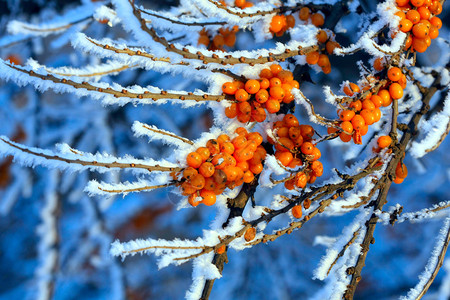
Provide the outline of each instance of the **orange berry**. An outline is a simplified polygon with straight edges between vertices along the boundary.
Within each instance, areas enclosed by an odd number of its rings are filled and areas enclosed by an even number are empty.
[[[265,78],[262,78],[259,80],[260,84],[260,89],[266,89],[270,87],[270,83],[269,79]]]
[[[263,170],[263,166],[260,162],[260,164],[252,165],[250,165],[249,169],[252,173],[256,175],[256,174],[260,174]]]
[[[360,130],[366,125],[363,117],[359,115],[355,115],[352,119],[351,121],[354,130]]]
[[[317,39],[319,43],[325,43],[327,41],[328,37],[327,33],[323,30],[319,30],[319,31],[316,36]]]
[[[406,15],[403,11],[399,10],[401,11],[397,11],[394,15],[398,16],[400,19],[400,20],[406,18]]]
[[[254,239],[256,235],[256,229],[253,227],[251,227],[247,229],[244,235],[245,242],[246,241],[248,242]]]
[[[381,148],[385,148],[390,146],[392,142],[392,138],[389,136],[380,136],[377,141],[378,147]]]
[[[362,102],[362,109],[372,110],[375,109],[375,104],[369,99],[367,99]]]
[[[402,19],[399,24],[399,29],[403,32],[408,32],[412,29],[413,25],[413,24],[410,20],[406,19]]]
[[[395,82],[399,80],[401,78],[402,74],[402,72],[400,68],[396,67],[391,67],[388,71],[387,73],[388,77],[390,80]]]
[[[222,85],[222,91],[226,94],[230,95],[234,95],[236,93],[237,89],[236,85],[231,82],[227,82]]]
[[[244,172],[243,180],[245,183],[249,183],[253,181],[254,179],[255,178],[253,173],[249,170],[248,170]]]
[[[295,25],[295,19],[293,15],[288,15],[287,17],[286,15],[286,20],[287,28],[293,28]]]
[[[417,51],[417,52],[421,53],[425,52],[428,47],[427,42],[425,39],[422,39],[414,37],[412,41],[412,46],[413,50]]]
[[[292,80],[289,84],[293,87],[291,88],[297,88],[298,90],[299,86],[299,82],[296,80]]]
[[[311,200],[308,198],[304,200],[302,204],[304,208],[305,209],[309,209],[311,205]]]
[[[372,112],[374,116],[375,121],[374,121],[375,123],[379,121],[380,120],[382,115],[381,111],[378,107],[376,108],[372,111]],[[362,134],[362,135],[366,135],[364,134],[366,133]],[[367,134],[367,131],[366,132]]]
[[[198,190],[204,188],[205,184],[205,177],[203,175],[199,174],[198,174],[194,176],[193,177],[190,181],[190,184],[195,188]]]
[[[399,99],[403,97],[403,90],[399,84],[397,83],[392,83],[389,88],[389,92],[392,99]]]
[[[266,103],[266,108],[269,113],[275,113],[279,111],[280,109],[280,104],[276,99],[270,98]]]
[[[300,205],[295,205],[292,209],[292,213],[295,218],[300,219],[302,216],[302,206]]]
[[[312,13],[311,20],[312,24],[317,27],[322,27],[320,26],[324,25],[324,18],[322,14],[318,13],[314,13],[313,15]]]
[[[219,49],[223,47],[225,43],[223,35],[220,34],[216,35],[213,39],[213,43],[215,47]]]
[[[289,135],[289,128],[285,126],[282,127],[277,130],[277,133],[278,137],[288,137]],[[284,121],[283,124],[284,126]]]
[[[275,155],[279,162],[284,166],[288,166],[294,158],[291,152],[290,152],[284,151],[286,152],[276,152],[276,155]]]
[[[251,113],[252,108],[249,102],[245,101],[243,102],[238,103],[238,115],[240,111],[240,113],[245,114],[247,115]]]
[[[360,116],[363,117],[365,124],[369,125],[373,125],[371,124],[375,123],[375,117],[371,110],[365,109],[364,109],[360,112]]]
[[[374,64],[373,65],[375,70],[378,71],[382,71],[384,68],[384,63],[385,65],[384,59],[385,58],[381,57],[379,58],[378,58],[374,60]]]
[[[431,7],[430,5],[430,10],[434,15],[438,15],[442,13],[442,4],[438,1],[433,1],[433,3]]]
[[[397,5],[400,6],[404,6],[408,4],[409,2],[409,0],[396,0]]]
[[[277,76],[281,81],[284,84],[289,82],[293,80],[293,73],[291,71],[285,70],[281,70],[277,75]]]
[[[316,160],[311,163],[311,168],[314,174],[314,176],[319,177],[321,177],[323,174],[323,165],[320,161]]]
[[[281,152],[293,150],[295,146],[293,142],[290,138],[285,137],[281,137],[282,138],[279,138],[277,146],[276,144],[276,149]]]
[[[353,131],[353,126],[351,122],[350,123],[351,119],[350,121],[346,121],[342,122],[340,126],[344,131],[344,132],[348,133],[352,133]],[[353,117],[352,118],[353,120]]]
[[[338,43],[334,41],[328,41],[325,46],[326,50],[329,54],[333,54],[335,49],[337,48],[341,48],[339,44],[340,43]]]
[[[273,77],[273,74],[271,70],[267,68],[262,70],[261,69],[260,75],[259,73],[260,78],[264,78],[269,79]]]
[[[200,196],[202,199],[201,203],[205,204],[207,206],[211,206],[215,204],[216,200],[216,195],[214,192],[206,190],[207,189],[202,189],[200,192]]]
[[[308,52],[310,53],[306,54],[306,62],[311,65],[317,64],[319,60],[319,57],[320,55],[318,51],[314,51],[312,52]]]
[[[254,79],[249,79],[245,84],[245,90],[250,94],[256,94],[260,89],[260,85],[259,81]]]
[[[238,112],[237,107],[237,103],[232,103],[229,107],[225,108],[225,114],[228,118],[232,119],[236,117]]]
[[[236,34],[233,32],[232,32],[225,35],[224,36],[224,44],[229,47],[233,47],[235,45],[236,41]]]
[[[303,172],[298,172],[294,178],[294,182],[295,186],[299,187],[300,188],[305,188],[307,183],[308,179],[305,173]]]
[[[428,8],[427,8],[423,6],[422,6],[417,9],[417,10],[419,14],[421,19],[428,20],[430,18],[431,14]]]
[[[208,46],[210,44],[210,40],[208,36],[206,35],[200,35],[198,39],[198,43],[196,44],[200,45],[203,45]]]
[[[12,64],[17,65],[21,65],[22,63],[22,61],[20,57],[16,55],[12,54],[11,54],[7,56],[6,61],[8,61]],[[442,23],[441,24],[442,26]]]
[[[297,118],[294,115],[290,114],[286,114],[283,118],[283,120],[284,124],[288,127],[299,126],[299,122]]]
[[[441,29],[442,25],[442,22],[440,18],[439,17],[433,16],[430,20],[431,25],[435,26],[437,29]]]
[[[190,167],[188,167],[184,169],[183,174],[183,178],[186,178],[188,180],[192,179],[194,176],[198,174],[198,172],[196,168]]]
[[[438,27],[432,26],[429,31],[429,35],[427,36],[431,39],[434,39],[438,37],[439,35],[439,30],[436,28]]]
[[[412,35],[408,35],[406,40],[405,43],[404,49],[407,50],[405,49],[409,49],[409,48],[412,44],[412,39],[413,41]]]
[[[344,142],[348,142],[352,139],[352,135],[347,134],[343,132],[342,131],[339,135],[340,139]]]
[[[380,89],[377,95],[383,100],[383,107],[385,107],[389,106],[392,102],[392,100],[390,94],[387,90],[383,89],[381,91]]]
[[[196,168],[200,167],[203,161],[201,155],[196,152],[192,152],[190,153],[189,153],[186,159],[187,163],[187,165],[191,167]]]
[[[361,131],[359,130],[355,130],[353,134],[353,140],[355,144],[362,144],[362,138]]]
[[[251,116],[254,120],[254,121],[258,122],[262,122],[266,119],[267,115],[264,109],[262,108],[258,108],[254,110],[253,110],[251,114]]]
[[[329,134],[333,134],[337,132],[338,131],[339,131],[337,128],[333,127],[328,127],[327,129],[327,133]]]
[[[360,131],[361,136],[363,136],[367,134],[368,130],[368,125],[365,125]]]
[[[235,99],[240,102],[247,101],[249,99],[249,95],[246,90],[242,89],[238,89],[235,94]]]
[[[269,80],[270,84],[270,87],[274,87],[276,86],[281,87],[282,83],[280,79],[278,77],[274,77]]]
[[[215,155],[219,153],[220,153],[220,147],[218,141],[214,139],[209,139],[206,144],[206,148],[209,150],[211,155]]]
[[[394,179],[393,182],[397,184],[401,184],[404,180],[404,178],[398,178],[398,177]]]
[[[398,163],[397,168],[396,166],[395,174],[397,178],[406,178],[408,174],[408,171],[406,165],[401,163]]]
[[[197,200],[197,195],[196,193],[194,194],[190,194],[188,198],[188,201],[190,205],[194,207],[199,206],[197,205],[201,203],[201,199]]]
[[[276,33],[280,32],[287,24],[286,21],[286,17],[282,15],[277,15],[273,17],[270,24],[270,31]]]
[[[306,155],[309,155],[313,153],[314,145],[312,143],[308,142],[304,142],[301,146],[301,152]]]
[[[322,67],[329,66],[330,64],[330,62],[328,56],[324,54],[320,54],[319,57],[317,64],[318,66]]]
[[[310,13],[310,9],[308,7],[305,7],[301,8],[299,12],[299,16],[300,20],[304,21],[308,20]]]
[[[419,38],[423,38],[427,37],[429,33],[429,29],[427,25],[427,24],[421,22],[419,23],[414,25],[412,29],[412,31],[415,37]]]
[[[381,107],[383,103],[383,101],[381,97],[377,95],[372,95],[370,99],[376,108]]]
[[[409,10],[406,14],[406,18],[412,22],[413,24],[417,24],[420,20],[421,18],[420,13],[416,10]]]
[[[278,64],[273,64],[270,66],[270,70],[272,71],[273,76],[277,76],[277,75],[282,69],[282,67]]]
[[[313,127],[309,125],[300,125],[301,133],[302,137],[306,140],[311,140],[315,133],[315,131]]]
[[[230,154],[230,155],[234,153],[235,149],[234,145],[231,142],[227,141],[220,145],[220,150],[222,153],[226,153]]]
[[[314,147],[312,152],[311,155],[313,156],[312,160],[315,161],[317,161],[319,158],[320,160],[321,154],[320,150],[316,147]]]
[[[285,97],[285,93],[284,89],[280,86],[274,86],[270,88],[269,92],[270,96],[274,98],[275,99],[283,99]]]
[[[207,160],[210,156],[211,154],[209,149],[205,147],[199,147],[196,151],[201,157],[203,162]]]
[[[410,0],[410,3],[415,6],[418,7],[422,6],[424,4],[424,0]]]
[[[362,108],[362,102],[359,100],[355,100],[357,101],[354,101],[349,104],[349,108],[353,108],[356,112],[360,111]]]
[[[351,110],[342,110],[339,114],[339,116],[340,120],[345,121],[350,121],[353,117],[355,114],[355,112]]]

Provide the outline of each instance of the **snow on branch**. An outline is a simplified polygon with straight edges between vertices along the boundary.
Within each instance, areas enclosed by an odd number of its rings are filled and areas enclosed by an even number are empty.
[[[420,126],[420,131],[424,133],[425,137],[419,141],[414,141],[411,146],[410,152],[414,157],[418,158],[422,157],[428,153],[433,151],[438,148],[450,131],[450,93],[447,93],[442,110],[438,113],[434,114],[429,120],[421,122],[419,126]]]
[[[157,161],[150,159],[137,159],[130,156],[119,158],[106,154],[94,154],[82,152],[71,148],[66,144],[59,144],[57,152],[32,147],[28,147],[11,141],[5,136],[0,136],[0,152],[3,156],[10,155],[14,156],[14,160],[26,166],[31,166],[42,165],[50,168],[65,169],[73,171],[82,171],[87,170],[96,171],[102,173],[112,170],[127,169],[134,170],[145,173],[154,171],[169,172],[182,170],[175,164],[165,161]]]
[[[131,182],[109,184],[104,182],[90,181],[84,190],[86,192],[91,196],[95,195],[106,196],[111,197],[118,194],[125,196],[129,193],[138,192],[151,191],[156,189],[163,188],[171,186],[175,184],[175,182],[171,182],[171,177],[167,175],[159,175],[155,181],[150,181],[141,179],[137,182]]]
[[[402,300],[419,299],[423,297],[434,280],[439,270],[443,263],[445,256],[450,240],[450,217],[447,217],[444,222],[444,224],[439,233],[437,240],[436,245],[429,259],[425,269],[419,277],[419,281],[416,286],[409,291],[407,295],[400,298]]]
[[[156,126],[152,125],[145,124],[138,121],[135,121],[132,127],[136,137],[148,136],[150,141],[155,140],[162,140],[165,144],[173,145],[179,148],[185,148],[186,144],[190,145],[194,145],[194,142],[186,138],[177,135],[171,132],[157,128]]]

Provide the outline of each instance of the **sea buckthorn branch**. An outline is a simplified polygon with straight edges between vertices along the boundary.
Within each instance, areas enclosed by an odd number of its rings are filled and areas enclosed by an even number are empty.
[[[352,238],[346,243],[342,249],[338,254],[335,259],[331,264],[328,270],[327,269],[327,274],[328,276],[333,267],[341,257],[343,257],[350,244],[351,246],[358,236],[360,232],[361,228],[358,228],[357,230],[353,232]]]
[[[21,27],[25,29],[25,30],[43,33],[46,32],[58,32],[66,30],[77,24],[81,23],[85,21],[92,21],[93,17],[92,16],[88,16],[72,22],[68,23],[65,25],[58,26],[54,27],[44,28],[33,27],[29,24],[19,23]]]
[[[173,44],[169,43],[164,37],[160,37],[153,28],[149,28],[146,21],[142,17],[140,11],[129,1],[133,9],[133,14],[140,23],[140,26],[142,30],[151,36],[154,41],[162,45],[169,52],[175,53],[187,59],[201,60],[205,64],[215,63],[224,65],[247,64],[251,66],[258,64],[262,64],[277,61],[283,61],[290,57],[300,55],[304,55],[310,52],[317,50],[317,46],[303,47],[300,46],[295,50],[286,49],[285,52],[276,54],[270,53],[268,57],[261,56],[258,58],[250,58],[242,56],[238,58],[230,55],[224,57],[220,57],[216,54],[209,56],[200,52],[192,53],[187,48],[179,49]]]
[[[160,93],[151,92],[147,90],[142,93],[138,93],[130,92],[126,89],[122,89],[121,91],[116,90],[109,87],[105,88],[98,87],[85,81],[80,83],[70,79],[60,78],[54,76],[50,74],[40,74],[32,70],[29,71],[19,67],[5,63],[5,65],[18,71],[28,75],[31,77],[38,78],[44,81],[47,80],[52,81],[53,83],[70,86],[76,89],[84,89],[90,92],[94,92],[107,95],[111,95],[116,98],[139,99],[148,99],[154,101],[171,99],[176,100],[187,101],[192,100],[197,102],[212,101],[220,102],[227,99],[224,95],[210,95],[205,93],[202,95],[197,95],[192,93],[180,94],[171,93],[162,90]]]
[[[0,140],[11,147],[31,155],[49,160],[58,161],[64,162],[68,164],[76,164],[89,167],[89,166],[98,168],[98,167],[110,169],[114,168],[125,169],[142,169],[146,170],[150,172],[154,171],[169,172],[180,171],[183,169],[179,167],[168,167],[157,165],[150,165],[139,163],[129,163],[113,162],[109,163],[100,161],[90,161],[79,159],[74,159],[66,158],[62,156],[54,155],[49,155],[42,153],[37,152],[5,139],[0,136]]]
[[[139,124],[145,129],[155,133],[168,136],[179,140],[185,143],[190,145],[194,145],[194,142],[188,139],[177,135],[167,131],[159,130],[157,128],[153,128],[149,126],[146,124]]]
[[[387,202],[387,195],[390,187],[393,181],[393,177],[398,164],[401,160],[408,144],[417,132],[417,127],[420,120],[426,113],[429,109],[429,103],[432,97],[439,89],[441,78],[441,74],[436,74],[436,78],[429,88],[422,101],[422,108],[415,113],[408,125],[409,130],[405,131],[402,136],[400,143],[393,148],[393,157],[389,163],[386,170],[386,176],[382,176],[381,182],[382,186],[376,200],[372,202],[374,211],[381,210]],[[361,278],[361,273],[371,244],[374,243],[373,234],[379,218],[374,213],[366,224],[367,230],[361,245],[362,251],[357,260],[350,282],[344,295],[344,299],[353,299],[356,288]]]
[[[189,22],[171,19],[171,18],[156,13],[136,6],[136,9],[143,13],[151,16],[157,18],[163,19],[172,23],[180,25],[191,26],[202,26],[200,27],[215,25],[227,25],[227,22],[223,21],[199,22]],[[148,23],[151,23],[151,20],[147,20]]]
[[[303,7],[311,8],[315,10],[319,10],[332,11],[333,6],[327,4],[319,5],[314,4],[310,3],[305,5],[306,4],[301,4],[294,6],[282,6],[271,10],[263,11],[258,11],[254,13],[249,13],[232,10],[218,1],[212,0],[207,0],[218,8],[224,10],[228,13],[232,15],[238,16],[242,18],[247,18],[245,17],[253,18],[257,16],[262,16],[277,13],[290,12],[294,12],[299,10]]]
[[[150,186],[140,187],[136,188],[124,189],[110,189],[104,188],[100,186],[97,187],[99,190],[103,192],[116,194],[121,193],[127,193],[143,191],[147,191],[161,188],[168,187],[176,184],[174,183],[176,182],[173,182],[165,184]]]
[[[123,65],[123,66],[116,68],[100,72],[95,72],[83,74],[79,74],[64,72],[60,72],[46,68],[45,69],[48,73],[60,76],[69,77],[94,77],[103,76],[111,74],[116,74],[126,70],[131,69],[137,67],[137,65],[132,66],[128,65]]]

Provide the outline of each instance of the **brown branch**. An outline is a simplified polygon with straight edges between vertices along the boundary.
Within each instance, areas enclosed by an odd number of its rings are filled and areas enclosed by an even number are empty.
[[[68,85],[77,89],[85,89],[89,91],[99,92],[98,93],[111,95],[117,98],[144,99],[150,99],[154,101],[165,99],[173,99],[185,101],[186,100],[192,100],[197,102],[208,101],[214,101],[219,102],[225,100],[227,100],[224,95],[212,95],[206,94],[200,95],[196,95],[192,93],[182,94],[178,94],[162,91],[159,93],[154,93],[147,91],[140,93],[134,93],[124,89],[120,91],[109,88],[104,89],[93,85],[87,82],[79,83],[69,79],[61,79],[49,74],[45,75],[39,74],[33,71],[28,71],[13,65],[5,64],[9,67],[33,77],[43,80],[48,80],[58,84]]]
[[[172,23],[175,24],[183,25],[188,26],[199,26],[218,25],[227,25],[227,22],[221,21],[220,23],[219,21],[213,22],[186,22],[175,20],[172,19],[155,13],[149,12],[143,9],[134,7],[138,10],[143,13],[154,17],[157,18],[163,19]],[[152,22],[150,21],[146,21],[150,23]]]
[[[97,72],[86,74],[75,74],[65,73],[55,72],[51,70],[46,69],[47,72],[53,74],[61,76],[67,76],[74,77],[72,76],[81,77],[91,77],[107,75],[113,73],[118,73],[131,68],[135,67],[137,66],[124,65],[121,67],[117,68],[106,71],[101,72]]]
[[[343,248],[339,253],[336,258],[330,266],[327,272],[327,274],[328,276],[333,267],[337,262],[345,253],[349,246],[355,241],[358,236],[360,232],[360,228],[358,228],[353,234],[352,238],[345,244]]]
[[[444,133],[440,138],[438,142],[433,146],[430,148],[425,150],[426,154],[427,153],[431,152],[437,149],[442,143],[448,135],[450,132],[450,119],[449,122],[448,121],[446,129]]]
[[[139,10],[136,9],[131,0],[129,0],[131,6],[132,6],[134,15],[140,23],[142,30],[152,37],[154,41],[160,44],[169,52],[178,54],[187,59],[201,60],[204,64],[215,63],[224,65],[247,64],[251,66],[255,64],[262,64],[277,61],[283,61],[290,57],[306,54],[317,50],[318,46],[316,45],[304,48],[299,46],[297,50],[292,50],[286,49],[285,52],[277,54],[269,53],[268,57],[261,56],[257,58],[241,57],[237,58],[230,55],[222,58],[215,54],[208,56],[200,52],[195,53],[191,53],[187,48],[179,49],[173,44],[168,42],[164,37],[160,37],[153,28],[149,28],[146,21],[142,16]]]
[[[111,189],[113,190],[103,188],[99,186],[98,189],[104,192],[111,193],[126,193],[151,190],[172,186],[176,183],[174,182],[171,183],[165,184],[152,186],[148,186],[136,188],[126,189]]]
[[[85,166],[100,167],[108,168],[135,169],[144,169],[150,172],[155,171],[169,172],[176,171],[180,171],[183,169],[180,167],[165,167],[157,165],[152,166],[152,165],[139,164],[129,163],[121,163],[117,162],[107,163],[95,161],[85,161],[78,159],[70,159],[54,155],[48,155],[41,153],[36,152],[26,148],[22,147],[17,144],[11,142],[0,137],[0,140],[12,147],[17,149],[25,153],[51,160],[61,161],[70,164],[77,164]]]
[[[37,32],[54,32],[62,30],[67,29],[75,25],[84,21],[92,19],[92,16],[89,16],[73,22],[69,23],[68,24],[56,27],[43,29],[30,27],[24,24],[20,24],[21,27],[27,30]]]
[[[142,127],[148,130],[159,134],[168,136],[174,138],[178,139],[181,141],[190,145],[194,145],[194,142],[186,138],[178,136],[172,133],[152,128],[149,126],[145,124],[143,124]]]

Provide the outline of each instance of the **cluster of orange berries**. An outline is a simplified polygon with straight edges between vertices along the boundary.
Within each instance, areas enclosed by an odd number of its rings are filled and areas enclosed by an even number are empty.
[[[300,125],[298,120],[293,114],[286,114],[282,120],[274,123],[273,129],[276,134],[276,140],[269,138],[268,141],[275,146],[275,156],[280,163],[284,166],[292,169],[299,166],[303,166],[305,161],[307,168],[304,170],[296,173],[294,177],[285,182],[285,187],[290,190],[294,189],[295,187],[302,188],[306,187],[306,184],[315,182],[316,178],[322,176],[323,172],[323,167],[322,162],[318,161],[321,156],[321,152],[312,142],[312,138],[315,132],[312,126],[306,125]]]
[[[216,139],[207,140],[206,147],[200,147],[194,152],[188,154],[186,160],[188,166],[183,170],[182,179],[179,183],[183,195],[189,196],[188,200],[191,205],[195,207],[200,203],[210,206],[216,202],[216,195],[220,195],[227,187],[231,189],[244,183],[249,183],[253,181],[256,175],[262,172],[263,168],[262,163],[266,156],[266,152],[264,148],[261,144],[263,140],[262,136],[256,132],[249,133],[245,128],[240,127],[235,131],[238,135],[232,139],[227,135],[223,134]]]
[[[442,4],[437,0],[395,0],[400,10],[395,14],[401,19],[400,21],[399,28],[402,32],[409,33],[405,46],[405,49],[411,49],[411,51],[416,51],[423,54],[430,45],[431,40],[437,38],[439,34],[439,30],[442,26],[442,22],[438,16],[442,11]]]
[[[224,46],[231,47],[235,46],[236,38],[236,33],[239,29],[237,25],[230,29],[226,28],[220,28],[219,33],[214,36],[206,31],[206,29],[202,29],[199,34],[198,45],[203,45],[207,46],[209,50],[224,50]]]
[[[387,71],[387,75],[390,81],[375,94],[368,92],[362,101],[356,97],[354,101],[350,102],[347,108],[338,110],[338,115],[340,119],[340,129],[339,137],[344,142],[349,142],[353,137],[354,144],[362,144],[362,138],[368,131],[368,126],[372,125],[380,120],[382,115],[380,107],[386,107],[391,104],[393,99],[397,100],[403,97],[403,90],[407,85],[406,77],[398,67],[392,67]],[[361,90],[357,84],[350,83],[343,88],[345,94],[350,97],[356,96]],[[339,131],[339,129],[330,127],[327,132],[330,134]],[[369,86],[365,86],[362,91],[368,91]],[[376,61],[375,68],[377,70],[379,62]]]
[[[310,20],[313,25],[317,27],[320,27],[324,25],[325,21],[324,17],[321,13],[317,12],[315,13],[311,13],[311,10],[307,7],[302,7],[299,12],[299,19],[306,22],[309,20]]]
[[[331,71],[331,65],[327,54],[332,54],[335,48],[340,48],[340,44],[333,40],[331,36],[329,36],[325,30],[319,30],[319,31],[316,37],[319,44],[319,50],[311,52],[306,55],[306,62],[310,65],[314,65],[316,64],[323,69],[322,70],[325,74],[329,74]]]
[[[293,101],[294,97],[291,92],[292,88],[299,88],[299,83],[293,78],[293,73],[287,70],[283,70],[281,66],[277,64],[272,64],[270,68],[264,69],[260,72],[260,79],[249,79],[245,83],[241,81],[227,82],[223,84],[222,89],[223,93],[229,95],[233,95],[236,101],[225,109],[225,115],[230,119],[235,118],[242,123],[253,122],[263,122],[266,118],[266,111],[271,114],[276,113],[281,109],[281,103],[289,103]]]
[[[275,34],[277,37],[282,36],[285,32],[287,30],[294,27],[295,25],[295,19],[293,15],[276,15],[272,18],[269,29],[271,33]]]

